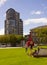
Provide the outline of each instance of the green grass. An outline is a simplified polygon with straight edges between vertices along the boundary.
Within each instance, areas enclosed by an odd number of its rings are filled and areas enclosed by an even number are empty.
[[[36,58],[29,56],[25,53],[25,49],[23,48],[13,48],[9,49],[0,49],[0,65],[43,65],[41,64],[46,65],[47,65],[47,58],[42,58],[44,57],[40,58]]]

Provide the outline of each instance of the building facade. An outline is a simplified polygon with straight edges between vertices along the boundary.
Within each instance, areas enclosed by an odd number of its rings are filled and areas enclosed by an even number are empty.
[[[14,34],[23,35],[23,22],[21,18],[20,20],[20,13],[17,12],[13,9],[11,8],[6,11],[6,15],[5,26],[5,34]]]

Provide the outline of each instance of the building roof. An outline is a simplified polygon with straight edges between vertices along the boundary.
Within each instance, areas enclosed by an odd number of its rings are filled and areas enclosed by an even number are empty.
[[[8,13],[14,12],[16,11],[12,8],[9,8],[6,12],[6,13],[10,12]]]

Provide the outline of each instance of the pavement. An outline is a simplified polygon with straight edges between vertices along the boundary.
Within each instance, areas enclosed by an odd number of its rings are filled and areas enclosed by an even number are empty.
[[[37,57],[47,57],[47,48],[41,48],[38,53],[36,53],[32,56]]]
[[[6,49],[17,48],[23,48],[21,47],[0,47],[0,49]]]

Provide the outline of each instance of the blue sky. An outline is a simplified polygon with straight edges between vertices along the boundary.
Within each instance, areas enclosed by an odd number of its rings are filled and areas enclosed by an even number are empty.
[[[29,34],[30,30],[31,29],[39,26],[46,25],[47,25],[47,0],[0,0],[0,35],[3,34],[4,34],[4,26],[5,14],[7,10],[7,9],[12,8],[16,10],[16,11],[20,13],[20,17],[23,21],[23,27],[24,25],[23,29],[24,27],[23,32],[25,34]]]

